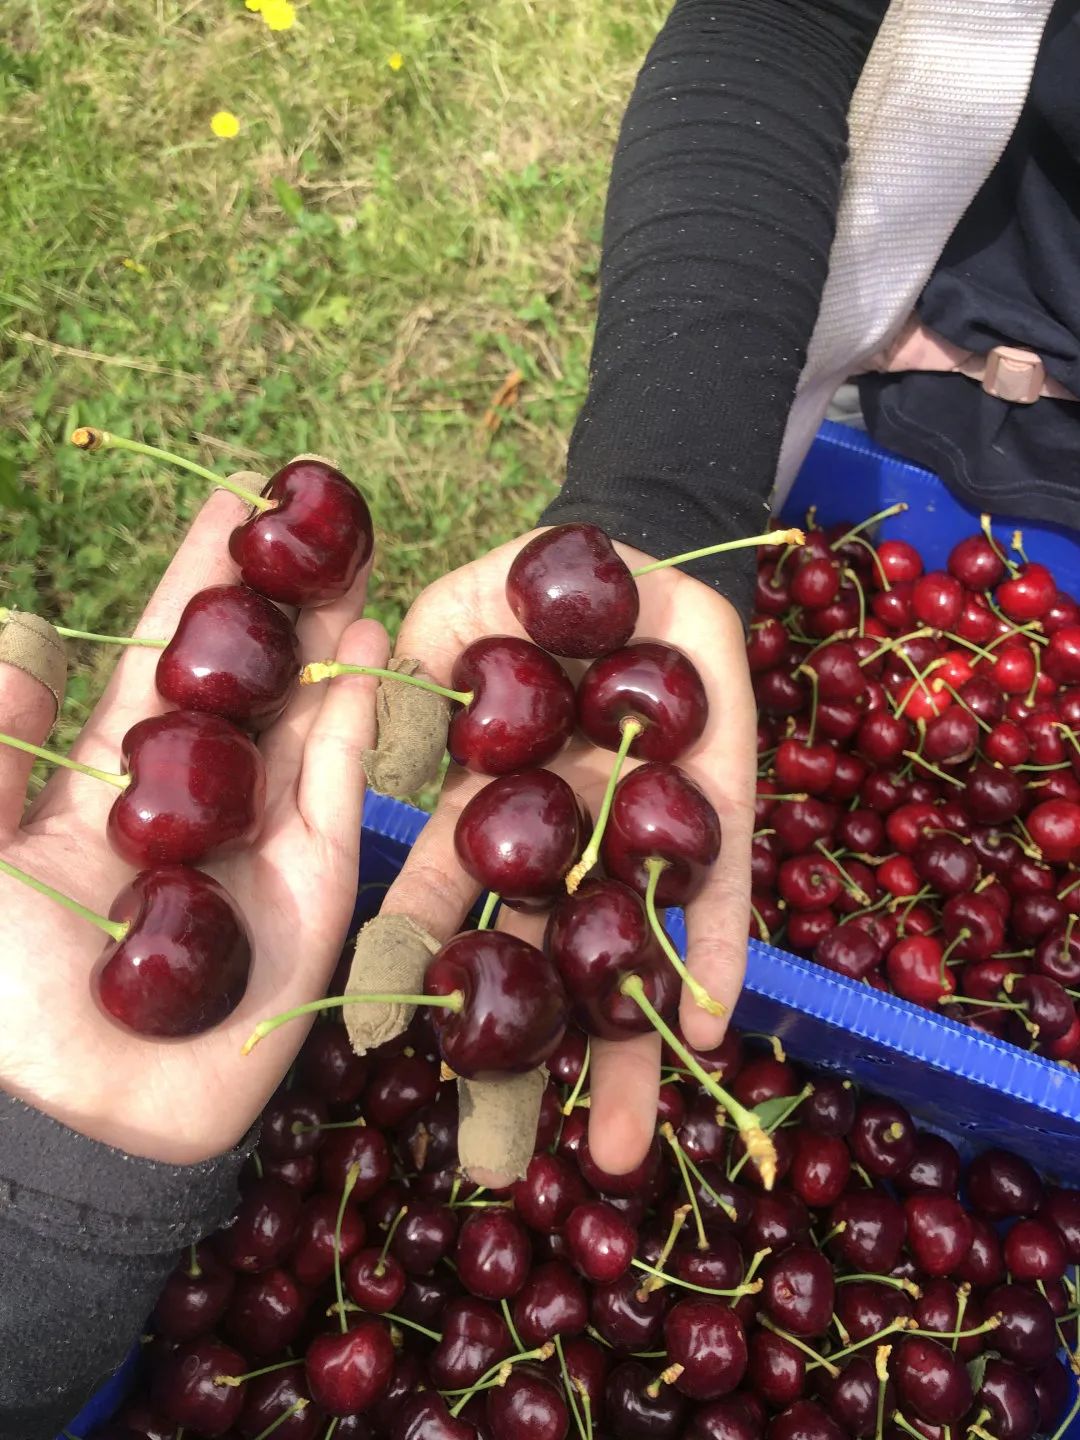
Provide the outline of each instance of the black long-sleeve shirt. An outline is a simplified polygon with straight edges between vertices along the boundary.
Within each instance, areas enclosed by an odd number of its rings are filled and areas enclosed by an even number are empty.
[[[679,0],[645,64],[627,112],[614,164],[606,218],[600,307],[589,395],[574,434],[567,483],[544,519],[588,518],[626,542],[663,555],[760,529],[784,426],[818,310],[835,222],[850,100],[887,0]],[[162,1166],[111,1151],[0,1095],[0,1440],[52,1440],[134,1340],[179,1249],[229,1216],[243,1150],[196,1168]],[[754,562],[748,554],[733,564],[715,561],[697,570],[742,605]]]

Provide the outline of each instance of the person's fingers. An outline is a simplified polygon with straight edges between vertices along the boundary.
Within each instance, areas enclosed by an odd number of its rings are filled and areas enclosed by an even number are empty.
[[[345,849],[355,862],[359,850],[361,813],[365,786],[363,752],[375,743],[374,701],[377,678],[359,675],[343,676],[326,686],[320,707],[307,736],[297,792],[297,808],[307,824],[336,849]],[[359,620],[346,629],[336,650],[336,658],[343,663],[381,667],[386,665],[388,642],[383,626],[374,621]]]
[[[416,840],[402,869],[389,888],[381,908],[382,913],[405,914],[440,942],[444,942],[457,932],[481,889],[460,865],[454,848],[454,832],[458,817],[465,804],[487,781],[487,777],[452,768],[446,778],[436,809]]]
[[[329,690],[366,677],[339,677],[315,685],[299,687],[292,695],[284,712],[260,737],[260,746],[267,768],[267,811],[273,815],[282,799],[292,805],[302,765],[305,761],[305,747]],[[362,616],[370,568],[365,566],[346,595],[328,605],[302,610],[296,621],[302,663],[337,658],[338,647],[348,627]],[[385,650],[381,650],[382,659],[376,663],[365,659],[349,662],[385,664]],[[354,700],[358,693],[368,694],[366,683],[363,691],[351,690]]]
[[[12,664],[0,662],[0,731],[19,739],[40,746],[45,742],[56,716],[56,702],[51,691],[32,675]],[[22,818],[30,772],[35,762],[32,756],[7,745],[0,745],[0,837],[7,839],[17,830]]]
[[[624,1174],[635,1168],[645,1156],[654,1135],[658,1107],[661,1045],[659,1035],[643,1035],[622,1041],[592,1040],[590,1059],[590,1106],[588,1136],[589,1149],[595,1164],[610,1174]]]

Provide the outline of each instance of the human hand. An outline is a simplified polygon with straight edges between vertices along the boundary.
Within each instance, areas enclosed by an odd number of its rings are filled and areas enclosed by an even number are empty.
[[[255,848],[203,867],[223,883],[244,911],[254,938],[254,962],[245,998],[224,1023],[190,1041],[148,1041],[119,1028],[96,1008],[87,982],[103,938],[90,924],[6,876],[0,876],[0,1086],[80,1132],[133,1153],[177,1164],[195,1163],[229,1149],[246,1133],[283,1077],[307,1031],[303,1025],[284,1026],[247,1058],[240,1047],[257,1019],[323,995],[344,940],[356,893],[364,777],[360,755],[374,740],[374,679],[353,675],[328,686],[297,690],[281,717],[258,738],[267,768],[266,819]],[[24,817],[23,810],[31,760],[21,752],[0,746],[0,856],[102,914],[133,872],[107,846],[104,821],[116,791],[92,778],[63,770],[55,773]],[[235,578],[227,547],[229,532],[248,512],[241,500],[221,490],[204,505],[139,622],[136,634],[169,636],[193,592]],[[124,651],[109,686],[71,751],[72,758],[108,770],[118,770],[121,737],[137,720],[169,709],[154,689],[156,650],[133,648]],[[302,613],[296,623],[304,658],[329,655],[354,664],[384,666],[388,644],[381,625],[360,619],[367,585],[367,569],[343,599]],[[0,730],[40,745],[53,723],[54,701],[43,685],[12,666],[0,665]]]
[[[639,579],[641,607],[636,633],[680,648],[692,658],[703,679],[711,708],[702,738],[678,762],[709,796],[722,824],[722,851],[700,894],[686,909],[689,972],[731,1012],[743,981],[748,927],[756,747],[755,714],[741,622],[729,603],[706,586],[671,567]],[[524,634],[505,599],[505,579],[513,558],[535,532],[497,549],[434,583],[414,603],[401,627],[396,653],[417,658],[435,681],[448,686],[454,661],[467,644],[488,634]],[[631,1170],[645,1155],[655,1127],[660,1069],[660,1037],[649,1035],[621,1042],[592,1040],[589,1147],[599,1166],[613,1174]],[[382,912],[408,914],[441,941],[457,931],[477,895],[478,887],[457,861],[453,837],[458,814],[488,779],[452,766],[436,810],[386,896]],[[551,764],[579,793],[596,815],[615,756],[577,737]],[[684,990],[680,1018],[685,1038],[696,1049],[710,1049],[722,1040],[728,1019],[706,1013]],[[540,945],[545,919],[502,908],[497,925]],[[623,544],[615,548],[633,571],[653,558]]]

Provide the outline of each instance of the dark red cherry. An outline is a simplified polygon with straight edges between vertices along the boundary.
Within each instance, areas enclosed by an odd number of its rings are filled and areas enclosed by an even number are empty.
[[[797,568],[791,580],[791,596],[794,603],[807,609],[816,610],[824,609],[834,601],[839,593],[841,576],[839,567],[833,560],[823,557],[808,556]]]
[[[538,1347],[556,1336],[579,1334],[584,1331],[588,1320],[588,1305],[585,1287],[580,1277],[566,1261],[556,1259],[533,1267],[513,1301],[512,1314],[516,1330],[526,1348]]]
[[[243,1356],[210,1335],[179,1346],[162,1356],[155,1367],[151,1384],[152,1404],[176,1425],[194,1430],[209,1438],[223,1436],[236,1423],[244,1404],[246,1386],[216,1383],[219,1376],[235,1377],[247,1373]]]
[[[589,659],[609,653],[628,642],[638,618],[639,598],[635,580],[608,537],[599,527],[585,523],[572,523],[549,528],[529,541],[516,555],[507,574],[506,597],[513,614],[536,644],[556,655]]]
[[[463,868],[483,887],[510,901],[546,901],[563,890],[564,877],[581,855],[586,839],[583,807],[572,788],[558,775],[549,770],[535,769],[497,777],[471,798],[460,813],[454,831],[455,850]]]
[[[577,1382],[584,1387],[590,1401],[590,1412],[595,1424],[603,1421],[605,1386],[609,1368],[609,1351],[594,1340],[581,1336],[572,1336],[561,1341],[567,1371],[572,1383]]]
[[[310,1401],[302,1365],[255,1377],[247,1383],[244,1407],[237,1425],[238,1434],[248,1440],[254,1440],[276,1421],[273,1433],[277,1440],[314,1440],[326,1430],[326,1418]],[[282,1419],[300,1401],[306,1402],[301,1409]]]
[[[966,1414],[972,1403],[972,1386],[966,1367],[953,1352],[937,1341],[919,1336],[904,1336],[895,1346],[889,1365],[902,1409],[932,1424],[954,1425]]]
[[[343,1416],[369,1409],[387,1389],[394,1369],[395,1353],[388,1325],[380,1319],[360,1317],[346,1333],[328,1333],[317,1336],[308,1346],[305,1356],[305,1370],[309,1390],[315,1403],[330,1416]]]
[[[282,711],[296,683],[300,667],[300,647],[294,625],[270,600],[243,585],[219,585],[196,592],[185,606],[170,641],[160,655],[154,677],[159,694],[179,710],[210,712],[220,716],[245,729],[265,727]]]
[[[442,1390],[464,1389],[474,1384],[489,1369],[512,1353],[513,1344],[509,1329],[503,1317],[493,1305],[471,1296],[460,1296],[449,1303],[439,1321],[442,1337],[428,1357],[428,1366],[432,1381]]]
[[[697,1295],[678,1301],[667,1314],[664,1323],[664,1336],[669,1363],[683,1367],[674,1383],[681,1392],[694,1400],[703,1401],[718,1398],[729,1393],[739,1385],[746,1370],[748,1356],[746,1338],[741,1321],[726,1302]]]
[[[970,1248],[973,1234],[972,1222],[958,1200],[953,1196],[938,1193],[910,1195],[904,1203],[907,1226],[907,1245],[919,1269],[928,1276],[944,1276],[953,1274]]]
[[[1006,575],[1006,566],[997,548],[982,534],[967,536],[954,546],[948,558],[948,570],[969,590],[983,592],[991,589]]]
[[[288,1257],[288,1263],[296,1278],[303,1285],[314,1288],[328,1279],[333,1274],[335,1251],[335,1234],[340,1203],[338,1195],[322,1193],[312,1196],[304,1202],[297,1224],[294,1238]],[[361,1248],[365,1238],[365,1227],[356,1203],[352,1201],[346,1205],[342,1215],[340,1235],[340,1253],[343,1261]]]
[[[601,849],[602,862],[609,874],[644,895],[649,881],[644,861],[655,856],[667,862],[657,884],[656,903],[666,906],[686,903],[699,891],[720,850],[720,827],[716,812],[699,787],[679,768],[662,762],[647,762],[625,776],[617,786]]]
[[[1039,1410],[1039,1428],[1051,1433],[1058,1425],[1067,1408],[1072,1390],[1071,1376],[1060,1360],[1054,1358],[1032,1376],[1036,1392]]]
[[[110,909],[109,919],[130,926],[122,940],[109,940],[99,957],[90,982],[100,1007],[123,1026],[139,1034],[163,1038],[192,1036],[214,1026],[233,1011],[244,995],[252,959],[252,944],[248,927],[235,901],[219,883],[204,873],[179,865],[144,870],[119,892]]]
[[[607,1202],[596,1200],[583,1202],[571,1212],[565,1223],[564,1236],[571,1261],[585,1278],[596,1283],[608,1284],[619,1279],[628,1269],[636,1247],[637,1233],[633,1225],[617,1210]]]
[[[1059,799],[1046,801],[1035,806],[1027,817],[1026,823],[1032,839],[1048,861],[1060,864],[1070,863],[1080,852],[1080,806],[1068,800]]]
[[[849,1440],[844,1430],[816,1401],[803,1398],[773,1418],[768,1429],[768,1440]]]
[[[973,1206],[991,1220],[1034,1214],[1042,1200],[1042,1184],[1033,1168],[1024,1160],[1004,1150],[990,1148],[975,1158],[968,1169],[967,1188]]]
[[[814,959],[824,967],[854,979],[865,979],[880,966],[882,955],[881,945],[867,931],[856,925],[847,924],[837,926],[823,935],[814,948]]]
[[[343,1271],[344,1286],[352,1300],[366,1310],[379,1314],[392,1310],[397,1306],[405,1290],[406,1276],[401,1264],[393,1255],[382,1256],[380,1248],[370,1247],[358,1251],[350,1257]]]
[[[629,1269],[621,1278],[608,1284],[594,1284],[590,1294],[590,1322],[608,1344],[625,1351],[638,1351],[656,1348],[668,1302],[662,1289],[646,1293],[642,1288],[640,1273]]]
[[[960,1176],[960,1159],[955,1147],[942,1138],[928,1132],[919,1132],[916,1137],[914,1156],[906,1168],[895,1180],[896,1187],[905,1194],[939,1191],[950,1195],[957,1193]]]
[[[1053,1311],[1042,1295],[1023,1286],[1008,1284],[994,1288],[985,1296],[984,1307],[987,1315],[1001,1315],[1001,1324],[993,1331],[992,1348],[1008,1359],[1028,1370],[1035,1369],[1049,1362],[1058,1347]]]
[[[280,1160],[312,1154],[319,1148],[324,1134],[320,1129],[329,1119],[328,1107],[323,1101],[298,1089],[280,1091],[270,1100],[262,1115],[259,1148],[263,1159]]]
[[[394,1416],[389,1440],[477,1440],[477,1432],[474,1426],[463,1418],[451,1416],[446,1401],[434,1391],[423,1391],[407,1398]]]
[[[220,1258],[233,1269],[253,1274],[276,1265],[292,1243],[300,1217],[302,1202],[296,1190],[276,1178],[255,1179],[243,1194],[231,1223],[217,1234],[213,1242]]]
[[[413,1053],[403,1053],[378,1057],[363,1096],[363,1113],[368,1123],[383,1130],[401,1130],[411,1120],[435,1102],[439,1088],[439,1068],[436,1060]],[[428,1157],[431,1135],[426,1131],[424,1162],[418,1169],[432,1170],[434,1166]]]
[[[229,1305],[235,1284],[235,1277],[205,1242],[193,1250],[186,1250],[164,1285],[154,1310],[153,1325],[155,1332],[172,1341],[181,1342],[192,1340],[213,1330]]]
[[[984,1427],[991,1431],[999,1440],[1028,1440],[1040,1429],[1039,1400],[1034,1381],[1017,1366],[1001,1358],[990,1357],[986,1364],[981,1385],[976,1392],[974,1409],[979,1412],[987,1409],[991,1414]]]
[[[448,731],[448,748],[453,760],[471,770],[494,776],[545,764],[560,751],[572,734],[577,716],[574,687],[555,659],[528,641],[512,636],[489,636],[471,643],[456,659],[451,674],[451,688],[472,694],[471,702],[455,711]]]
[[[1051,573],[1046,567],[1038,563],[1028,562],[1022,566],[1018,574],[999,585],[996,595],[999,606],[1010,619],[1021,624],[1040,618],[1054,603],[1057,593],[1057,586]]]
[[[445,944],[427,967],[424,984],[426,995],[462,994],[465,1003],[460,1011],[439,1007],[431,1017],[443,1059],[456,1074],[468,1077],[491,1071],[523,1073],[541,1064],[560,1042],[566,1025],[567,1001],[558,972],[548,957],[524,941],[501,931],[464,931]]]
[[[820,1075],[815,1078],[812,1093],[799,1109],[798,1115],[803,1124],[818,1133],[833,1136],[845,1136],[854,1122],[856,1107],[856,1096],[851,1082],[827,1075]]]
[[[459,1226],[456,1213],[447,1206],[432,1199],[418,1199],[410,1197],[403,1217],[394,1233],[390,1249],[408,1275],[429,1275],[451,1251],[457,1239]]]
[[[1053,1041],[1066,1034],[1076,1021],[1076,1011],[1072,1000],[1060,982],[1043,975],[1022,975],[1010,984],[1010,993],[1013,999],[1023,1005],[1030,1020],[1038,1026],[1039,1037],[1042,1042]]]
[[[327,1131],[319,1154],[320,1174],[324,1187],[340,1196],[351,1168],[358,1164],[359,1170],[351,1198],[358,1204],[372,1198],[386,1185],[391,1173],[390,1153],[384,1136],[373,1127],[358,1125],[354,1128]],[[397,1210],[399,1202],[394,1204],[393,1213]]]
[[[608,1378],[605,1395],[605,1411],[611,1434],[629,1440],[676,1440],[680,1433],[689,1402],[673,1385],[660,1385],[655,1396],[649,1393],[657,1374],[647,1362],[632,1359],[624,1361],[613,1369]]]
[[[1021,778],[1008,770],[991,766],[983,762],[977,762],[968,773],[965,788],[961,795],[961,802],[974,822],[979,825],[993,825],[1012,820],[1020,811],[1024,797],[1024,787]]]
[[[1053,1224],[1064,1241],[1069,1261],[1075,1263],[1080,1260],[1080,1191],[1050,1187],[1038,1215]]]
[[[518,1217],[532,1230],[550,1234],[562,1228],[575,1207],[586,1198],[586,1191],[576,1168],[560,1156],[546,1153],[536,1153],[530,1161],[525,1176],[514,1184],[512,1192]]]
[[[794,1150],[788,1182],[795,1193],[805,1204],[813,1208],[832,1206],[840,1197],[847,1184],[851,1170],[849,1153],[843,1139],[800,1128],[795,1135]]]
[[[577,689],[578,723],[586,737],[601,748],[618,751],[622,740],[622,722],[629,717],[641,721],[645,728],[630,745],[629,754],[646,761],[674,761],[701,737],[708,715],[708,702],[703,682],[695,666],[681,651],[660,642],[639,641],[593,662],[580,681]]]
[[[896,1319],[913,1316],[913,1303],[904,1292],[889,1285],[872,1281],[852,1281],[836,1287],[836,1313],[853,1341],[862,1340],[879,1333]]]
[[[864,1353],[855,1355],[841,1364],[841,1372],[836,1378],[826,1375],[818,1381],[818,1395],[821,1403],[831,1417],[836,1418],[851,1437],[872,1437],[875,1429],[880,1383],[876,1375],[873,1361]],[[887,1383],[885,1414],[890,1413],[892,1396],[892,1385]]]
[[[459,1230],[455,1254],[455,1259],[461,1284],[472,1294],[484,1299],[497,1301],[514,1296],[524,1283],[528,1270],[531,1247],[527,1233],[512,1212],[496,1209],[472,1211]]]
[[[272,508],[258,511],[231,532],[228,549],[246,585],[279,603],[301,607],[326,604],[346,594],[373,551],[373,529],[370,513],[362,495],[340,471],[317,459],[296,459],[275,472],[263,491],[264,498],[275,502]]]
[[[748,1381],[755,1392],[773,1408],[781,1409],[797,1401],[804,1392],[806,1377],[806,1356],[791,1341],[766,1329],[755,1329],[749,1338]]]
[[[1036,1218],[1020,1219],[1008,1232],[1003,1241],[1003,1253],[1006,1269],[1015,1281],[1059,1281],[1069,1261],[1068,1251],[1060,1232],[1052,1223]]]
[[[835,1253],[858,1272],[877,1274],[889,1273],[898,1261],[904,1241],[906,1228],[904,1209],[896,1200],[882,1190],[854,1190],[841,1197],[830,1213],[830,1230],[843,1223],[845,1227],[830,1243]]]
[[[850,1144],[854,1158],[874,1177],[891,1178],[902,1172],[910,1162],[914,1154],[915,1132],[910,1116],[904,1108],[889,1100],[875,1098],[864,1100],[859,1104],[850,1136]]]
[[[769,1261],[764,1273],[764,1287],[761,1293],[761,1304],[775,1324],[795,1335],[805,1338],[824,1334],[830,1322],[833,1309],[834,1281],[832,1268],[825,1256],[808,1244],[797,1244]]]
[[[526,1363],[515,1365],[505,1383],[487,1390],[486,1411],[493,1436],[514,1436],[520,1440],[565,1440],[570,1421],[569,1411],[561,1384],[540,1367]]]
[[[284,1351],[298,1336],[303,1325],[310,1296],[285,1269],[275,1268],[253,1275],[244,1275],[239,1278],[224,1321],[224,1331],[231,1342],[242,1348],[245,1354],[260,1361]]]
[[[589,1034],[609,1039],[651,1031],[651,1024],[634,1001],[620,992],[619,985],[624,976],[635,974],[641,978],[647,999],[668,1021],[674,1018],[680,991],[680,982],[653,935],[641,897],[632,890],[615,880],[586,880],[573,895],[559,900],[548,922],[544,946],[562,977],[576,1020]]]

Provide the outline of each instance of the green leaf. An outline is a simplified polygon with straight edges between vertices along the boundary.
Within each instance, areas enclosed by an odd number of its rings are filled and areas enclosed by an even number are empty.
[[[295,223],[299,223],[305,213],[303,202],[298,192],[285,181],[279,177],[273,177],[272,186],[275,195],[285,214]]]
[[[989,1359],[997,1357],[997,1352],[987,1350],[982,1352],[968,1363],[967,1368],[973,1391],[978,1391],[982,1384]]]
[[[28,509],[32,502],[31,493],[20,486],[18,477],[19,473],[15,461],[8,457],[0,456],[0,508],[15,510]]]
[[[772,1127],[784,1116],[791,1111],[797,1097],[789,1096],[778,1096],[762,1102],[754,1108],[753,1112],[757,1117],[763,1129],[768,1130]]]

